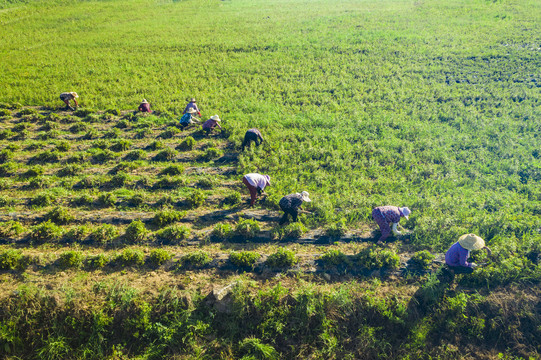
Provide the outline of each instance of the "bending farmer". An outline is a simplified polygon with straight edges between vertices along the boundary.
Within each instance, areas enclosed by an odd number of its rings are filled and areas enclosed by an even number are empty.
[[[250,207],[253,207],[258,194],[260,195],[265,192],[263,191],[266,186],[270,185],[270,175],[263,175],[256,173],[251,173],[244,176],[242,180],[248,189],[251,197],[250,202]]]
[[[397,227],[401,217],[408,219],[411,212],[408,207],[384,206],[373,208],[372,215],[373,218],[379,226],[381,231],[381,236],[377,243],[379,245],[383,244],[383,241],[387,239],[391,232],[390,224],[392,223],[392,232],[396,235],[402,234],[397,230]]]
[[[150,105],[146,99],[143,99],[143,100],[139,106],[138,109],[140,112],[144,112],[151,113],[152,111],[150,109]]]
[[[183,114],[187,114],[190,109],[195,110],[193,113],[198,113],[199,117],[201,117],[201,114],[196,103],[196,99],[195,98],[191,98],[184,111],[183,110]]]
[[[76,110],[70,106],[70,100],[73,100],[76,108],[78,107],[78,103],[76,99],[77,98],[79,97],[77,93],[75,92],[65,92],[60,94],[60,99],[68,106],[66,107],[72,110]]]
[[[193,109],[188,109],[188,111],[180,118],[179,123],[182,129],[194,123],[198,122],[198,120],[192,115],[197,112]]]
[[[253,128],[246,131],[242,145],[242,150],[243,152],[246,146],[250,147],[252,141],[255,142],[256,146],[259,146],[263,141],[263,139],[261,133],[258,129],[254,128]]]
[[[203,123],[202,128],[205,133],[208,134],[216,127],[222,129],[220,125],[219,124],[221,121],[218,115],[212,115],[209,120],[205,121],[205,123]]]
[[[470,255],[470,251],[484,249],[488,252],[489,256],[493,252],[487,247],[486,247],[483,239],[476,235],[472,234],[465,234],[460,237],[456,243],[451,246],[445,255],[445,263],[456,273],[472,273],[477,264],[473,263],[468,263],[467,260]]]
[[[298,221],[297,220],[299,210],[302,210],[301,206],[303,202],[312,202],[309,198],[309,193],[304,190],[301,194],[297,193],[284,196],[279,202],[280,207],[284,213],[284,214],[278,223],[281,225],[288,221],[288,215],[292,216],[294,222]]]

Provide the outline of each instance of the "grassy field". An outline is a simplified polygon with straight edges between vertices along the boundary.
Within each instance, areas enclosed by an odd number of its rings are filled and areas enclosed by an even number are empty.
[[[79,359],[169,358],[190,359],[300,359],[537,358],[541,355],[539,303],[541,236],[541,5],[538,1],[272,0],[196,0],[40,1],[0,1],[0,285],[0,358]],[[449,286],[436,274],[441,254],[465,232],[479,233],[495,251],[493,260],[476,253],[476,261],[489,263],[470,276],[460,276]],[[400,221],[407,234],[378,249],[373,244],[379,235],[370,215],[374,205],[406,205],[413,211],[409,221]],[[189,97],[197,97],[204,119],[219,113],[224,130],[207,137],[196,127],[181,131],[175,125]],[[279,227],[278,201],[283,195],[308,190],[312,199],[300,223]],[[268,197],[253,209],[246,208],[247,193],[239,179],[252,170],[272,176]],[[245,130],[258,127],[266,140],[262,147],[239,151]],[[66,90],[79,92],[81,107],[76,113],[63,111],[58,95]],[[149,116],[131,115],[143,97],[158,111]],[[224,300],[212,292],[232,284]]]

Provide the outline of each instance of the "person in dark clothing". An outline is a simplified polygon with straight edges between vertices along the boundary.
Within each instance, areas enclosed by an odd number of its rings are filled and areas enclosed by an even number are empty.
[[[150,113],[152,112],[150,109],[150,105],[146,99],[143,99],[143,100],[139,106],[137,111]]]
[[[253,128],[246,131],[242,145],[242,150],[243,152],[246,146],[250,147],[252,141],[255,142],[256,146],[259,146],[263,141],[263,139],[261,133],[258,129],[254,128]]]
[[[288,221],[288,215],[292,216],[294,222],[296,222],[298,217],[298,213],[301,208],[303,202],[311,202],[311,199],[309,199],[309,193],[304,190],[301,194],[297,193],[284,196],[279,202],[280,207],[284,213],[278,224],[282,225]]]

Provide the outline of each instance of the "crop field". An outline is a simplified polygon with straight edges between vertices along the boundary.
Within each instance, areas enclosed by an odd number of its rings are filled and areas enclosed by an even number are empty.
[[[7,1],[0,3],[0,359],[536,359],[541,357],[541,2],[530,0],[171,0]],[[463,233],[476,233],[485,239],[494,256],[472,252],[473,261],[484,265],[471,274],[451,278],[441,269],[444,253]],[[401,220],[402,234],[376,247],[380,233],[371,217],[372,207],[391,204],[411,208],[411,218]],[[178,121],[189,97],[196,97],[204,120],[218,113],[223,128],[206,136],[199,125],[180,130]],[[279,226],[281,196],[305,190],[311,195],[298,222]],[[253,209],[248,207],[249,194],[241,180],[244,173],[270,174],[271,184]],[[246,129],[260,128],[265,141],[242,152],[241,144]],[[58,94],[76,90],[80,108],[68,112]],[[153,114],[133,113],[144,97],[151,103]]]

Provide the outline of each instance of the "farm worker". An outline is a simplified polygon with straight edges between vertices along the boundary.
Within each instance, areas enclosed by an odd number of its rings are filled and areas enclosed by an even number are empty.
[[[196,113],[196,110],[190,108],[180,119],[179,122],[181,127],[183,128],[188,126],[191,124],[198,122],[196,118],[192,115]]]
[[[456,243],[451,246],[445,255],[445,263],[456,273],[472,273],[477,264],[473,263],[468,263],[467,260],[470,254],[470,251],[484,249],[488,252],[489,256],[492,252],[485,244],[484,240],[475,234],[465,234],[460,237]]]
[[[203,130],[204,131],[208,134],[216,127],[222,129],[220,125],[219,124],[221,121],[218,115],[214,115],[210,117],[209,120],[205,121],[202,126]]]
[[[397,230],[397,227],[401,217],[408,219],[411,212],[408,207],[385,206],[373,208],[372,215],[373,218],[379,226],[381,231],[381,236],[377,243],[379,245],[383,244],[383,241],[390,235],[391,229],[390,225],[392,222],[392,232],[396,235],[402,234]]]
[[[253,128],[246,131],[242,145],[242,150],[243,152],[246,146],[250,146],[252,141],[255,142],[256,146],[259,146],[263,141],[263,139],[261,133],[258,129],[254,128]]]
[[[146,99],[143,99],[143,100],[139,106],[138,109],[140,112],[146,112],[151,113],[152,111],[150,109],[150,105]]]
[[[263,191],[266,186],[270,185],[270,175],[263,175],[256,173],[249,173],[244,176],[242,180],[248,189],[251,197],[250,202],[250,207],[253,207],[258,194],[262,194]]]
[[[288,215],[292,216],[294,222],[298,221],[297,220],[299,210],[302,210],[301,206],[303,202],[311,202],[311,199],[309,199],[309,193],[304,190],[301,194],[297,193],[284,196],[279,202],[280,207],[284,213],[284,214],[278,223],[281,225],[288,221]]]
[[[201,114],[196,103],[196,99],[195,98],[191,98],[184,111],[183,110],[183,114],[189,113],[187,112],[189,111],[187,110],[192,109],[196,111],[193,113],[198,113],[199,117],[201,117]]]
[[[63,100],[69,109],[73,110],[75,109],[70,106],[70,100],[73,100],[75,104],[75,107],[78,107],[78,103],[76,99],[79,97],[77,93],[75,92],[65,92],[60,94],[60,99]]]

